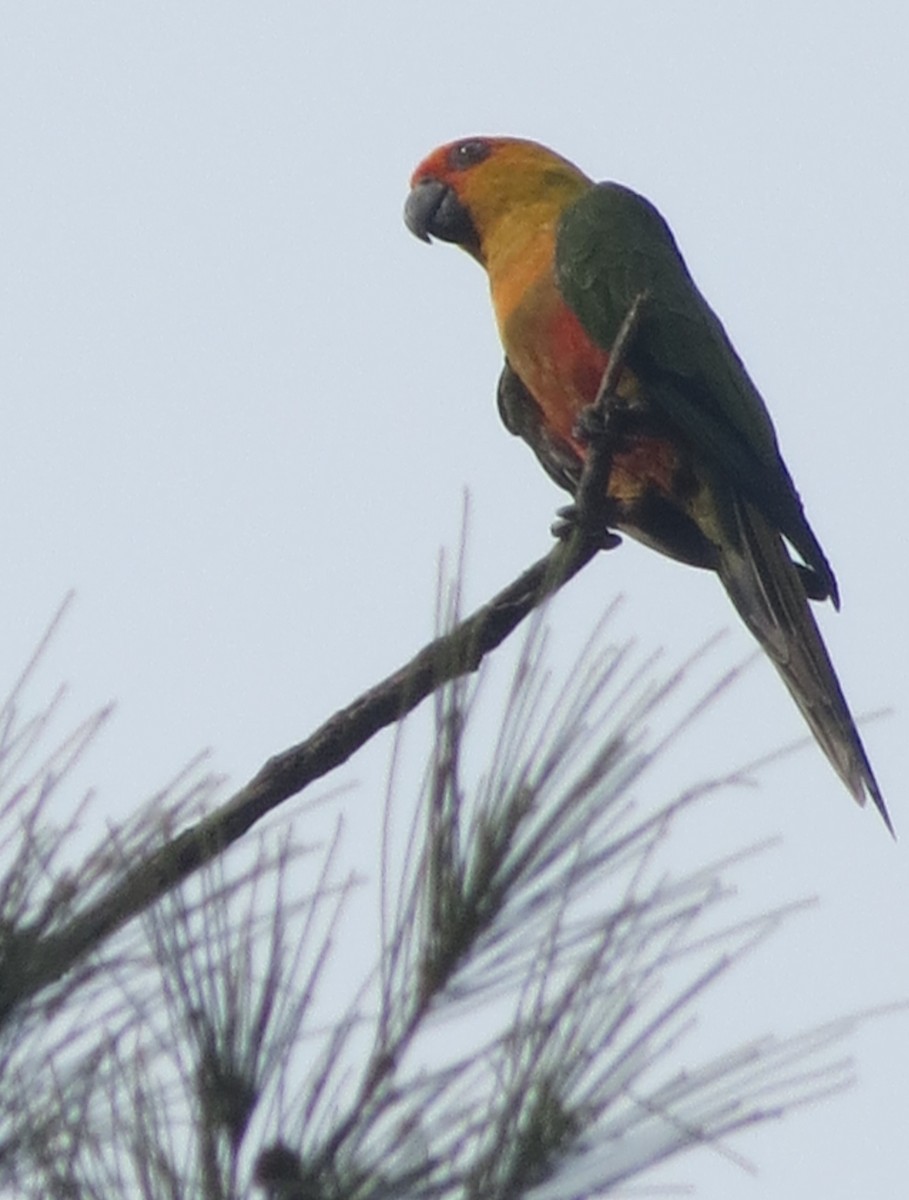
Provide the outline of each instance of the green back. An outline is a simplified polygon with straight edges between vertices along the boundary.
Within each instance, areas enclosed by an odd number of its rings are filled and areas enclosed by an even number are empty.
[[[557,279],[563,295],[592,339],[608,350],[635,296],[644,291],[650,293],[627,362],[643,383],[648,401],[686,440],[718,480],[759,508],[770,522],[785,535],[836,597],[835,581],[825,557],[804,516],[801,503],[780,454],[769,413],[720,322],[695,285],[665,221],[647,200],[619,184],[599,183],[566,210],[559,225],[556,250]]]

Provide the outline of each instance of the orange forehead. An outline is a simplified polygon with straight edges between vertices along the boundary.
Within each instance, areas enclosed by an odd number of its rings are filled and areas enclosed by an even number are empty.
[[[458,183],[476,174],[501,180],[503,172],[516,172],[527,175],[550,173],[555,177],[565,178],[569,176],[585,183],[591,182],[570,161],[539,143],[527,139],[499,136],[475,136],[447,143],[434,150],[418,165],[411,178],[411,186],[430,178],[450,185],[457,192],[462,191]]]
[[[414,170],[410,181],[412,186],[425,179],[430,178],[448,181],[454,176],[488,158],[510,140],[508,138],[478,137],[459,139],[436,148]]]

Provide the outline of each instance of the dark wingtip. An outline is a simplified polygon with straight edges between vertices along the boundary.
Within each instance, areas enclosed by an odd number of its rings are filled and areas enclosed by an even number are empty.
[[[855,747],[858,752],[858,759],[854,763],[855,770],[849,777],[843,776],[859,806],[865,806],[867,797],[870,796],[892,838],[897,842],[897,836],[881,791],[860,740]]]
[[[826,592],[835,610],[840,611],[841,602],[838,584],[836,578],[830,565],[826,558],[822,556],[822,564],[824,569],[821,573],[821,578],[826,588]]]
[[[898,839],[885,803],[876,782],[872,779],[868,784],[868,790],[873,802],[878,810],[891,836],[896,843]]]

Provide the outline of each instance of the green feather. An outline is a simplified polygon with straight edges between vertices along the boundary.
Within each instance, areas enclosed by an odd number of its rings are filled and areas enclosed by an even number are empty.
[[[601,347],[608,350],[629,307],[641,291],[649,294],[628,360],[656,414],[683,437],[716,481],[719,496],[728,488],[748,499],[789,541],[819,577],[825,591],[838,606],[836,582],[826,558],[805,517],[802,505],[780,453],[769,413],[720,322],[695,285],[666,222],[649,201],[621,185],[607,183],[596,185],[566,209],[557,228],[556,273],[561,293],[589,335]]]

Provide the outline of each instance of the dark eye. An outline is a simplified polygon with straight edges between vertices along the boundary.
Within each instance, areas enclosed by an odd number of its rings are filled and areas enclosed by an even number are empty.
[[[491,152],[491,147],[488,141],[480,139],[470,139],[458,143],[453,146],[449,155],[449,166],[455,170],[464,170],[481,162],[488,158]]]

